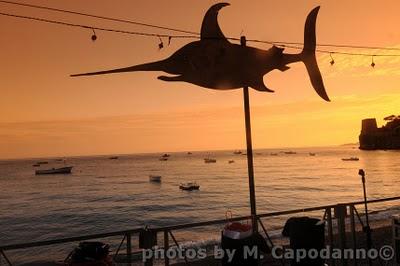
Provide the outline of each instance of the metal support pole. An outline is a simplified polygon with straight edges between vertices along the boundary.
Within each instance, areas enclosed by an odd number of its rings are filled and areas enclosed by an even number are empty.
[[[5,260],[8,264],[10,266],[12,266],[12,264],[5,254],[1,249],[0,252],[0,265],[2,265],[1,262],[1,254],[3,256]]]
[[[332,216],[332,212],[331,208],[327,208],[326,211],[327,215],[328,231],[329,247],[330,251],[332,250],[333,246],[333,227]],[[333,258],[331,256],[330,261],[330,265],[333,266],[335,265]]]
[[[247,86],[243,87],[244,103],[245,120],[246,132],[247,154],[248,170],[249,182],[250,202],[251,208],[252,224],[253,232],[258,232],[258,227],[256,209],[256,202],[255,189],[254,178],[253,155],[252,141],[251,132],[250,110],[249,97],[249,90]],[[242,46],[246,46],[246,36],[241,36],[240,40]]]
[[[355,216],[354,205],[350,205],[350,219],[351,225],[352,239],[353,251],[355,255],[356,253],[357,246],[356,239],[356,231],[355,220]],[[356,266],[357,264],[357,260],[355,256],[353,260],[353,265]]]
[[[346,220],[347,206],[344,204],[339,204],[335,206],[335,212],[337,220],[338,230],[339,243],[339,247],[343,252],[346,248]],[[346,266],[347,265],[347,261],[343,258],[341,260],[341,264],[342,266]]]
[[[175,244],[178,249],[181,249],[181,247],[178,243],[172,232],[173,231],[168,231],[173,240]],[[188,261],[186,256],[184,256],[185,264],[186,265],[190,265]]]
[[[369,251],[372,247],[371,229],[370,226],[369,222],[368,209],[366,192],[365,177],[365,173],[363,169],[359,169],[359,174],[361,177],[363,187],[363,191],[365,210],[366,224],[364,228],[363,229],[366,234],[367,246],[367,250]],[[368,259],[368,265],[372,265],[372,260],[370,259]]]
[[[128,233],[126,236],[126,245],[127,259],[128,265],[131,265],[132,258],[132,254],[131,239],[131,235]]]
[[[167,254],[169,247],[169,237],[168,230],[164,230],[164,250],[165,254]],[[169,260],[168,256],[165,256],[164,263],[165,261],[165,266],[169,266]]]

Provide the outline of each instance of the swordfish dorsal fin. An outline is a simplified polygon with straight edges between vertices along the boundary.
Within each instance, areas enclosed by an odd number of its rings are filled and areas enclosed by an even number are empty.
[[[207,12],[204,17],[201,28],[201,40],[210,39],[218,39],[227,41],[226,37],[225,37],[220,28],[218,22],[218,13],[220,9],[231,4],[227,3],[218,3],[209,8]]]

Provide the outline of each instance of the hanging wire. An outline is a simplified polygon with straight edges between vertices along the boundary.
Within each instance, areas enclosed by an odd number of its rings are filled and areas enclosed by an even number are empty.
[[[83,16],[105,20],[136,25],[159,29],[182,33],[191,34],[197,36],[201,35],[197,32],[191,31],[175,28],[163,26],[147,23],[139,22],[131,20],[109,17],[69,10],[51,7],[17,2],[4,0],[0,0],[0,3],[2,3],[21,6],[51,11]],[[379,50],[394,51],[400,51],[400,48],[390,47],[365,46],[357,45],[328,44],[327,44],[317,44],[317,46],[322,47],[344,48],[357,49]],[[254,40],[249,40],[247,41],[258,43],[263,43],[270,44],[278,46],[289,45],[302,46],[304,43],[296,42],[270,41]],[[240,40],[237,38],[227,38],[233,40]]]
[[[331,59],[330,64],[332,67],[335,63],[335,62],[332,56],[333,53],[330,53],[330,57]]]
[[[92,26],[83,24],[78,24],[55,20],[46,19],[44,18],[27,16],[0,12],[0,15],[5,16],[36,21],[47,23],[80,28],[109,32],[132,35],[163,38],[168,38],[170,44],[172,38],[187,39],[200,39],[199,33],[191,32],[194,35],[182,35],[164,34],[124,30]],[[320,53],[335,54],[354,56],[390,57],[398,57],[400,54],[372,54],[370,53],[333,51],[321,49],[316,49],[315,51]],[[287,42],[280,42],[252,39],[248,39],[247,42],[260,43],[278,46],[279,47],[294,49],[299,50],[303,50],[303,43]],[[360,46],[325,44],[317,44],[317,46],[322,47],[347,48],[368,49],[374,50],[379,49],[383,51],[400,51],[400,48],[371,47],[367,46]],[[183,32],[179,30],[161,26],[151,25],[161,29],[166,29]],[[234,41],[240,41],[240,38],[228,37],[226,39]],[[0,0],[0,2],[7,3],[11,3],[8,1]],[[73,11],[65,11],[71,13],[78,13]],[[216,38],[208,38],[212,40]],[[51,10],[54,8],[47,8]],[[22,5],[28,5],[27,3]]]
[[[164,46],[163,41],[159,35],[160,44],[159,42],[158,47],[160,51]]]
[[[94,18],[111,21],[132,24],[142,26],[159,29],[166,30],[183,33],[199,35],[199,33],[168,27],[161,26],[129,20],[109,17],[91,14],[81,12],[62,9],[55,8],[51,7],[35,5],[31,4],[15,2],[12,1],[0,0],[0,3],[3,3],[15,5],[27,7],[39,9],[52,11],[65,13],[83,16]]]
[[[4,0],[0,0],[0,3],[3,3],[15,5],[27,7],[52,11],[83,16],[105,20],[131,24],[148,27],[165,30],[196,35],[200,34],[197,32],[180,29],[169,27],[157,25],[129,20],[116,18],[97,15],[57,8],[45,6],[36,5],[24,3],[20,3],[11,1]],[[322,47],[346,48],[357,49],[381,50],[394,51],[400,51],[400,48],[390,47],[365,46],[357,45],[326,44],[325,44],[317,44],[317,46]],[[255,42],[271,44],[280,45],[295,45],[302,46],[304,43],[296,42],[270,41],[253,40],[249,40],[247,41]],[[237,38],[230,38],[235,40],[239,38]]]
[[[92,27],[93,35],[92,33],[91,39],[93,42],[97,40],[97,36],[95,31]]]
[[[374,55],[370,58],[372,59],[371,66],[372,67],[374,68],[376,64],[375,65],[374,59]]]
[[[196,39],[200,38],[198,36],[184,35],[176,35],[162,34],[142,32],[130,31],[115,29],[99,27],[86,25],[84,24],[78,24],[61,21],[47,19],[35,17],[20,15],[13,14],[0,12],[0,15],[5,16],[18,18],[31,20],[48,23],[52,24],[56,24],[65,26],[76,27],[87,29],[94,29],[94,30],[110,32],[126,34],[143,36],[154,37],[168,37],[170,36],[174,38],[183,38]]]

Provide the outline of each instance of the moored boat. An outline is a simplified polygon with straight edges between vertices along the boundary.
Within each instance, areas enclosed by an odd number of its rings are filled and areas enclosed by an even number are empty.
[[[242,154],[242,151],[238,150],[236,150],[232,153],[238,155]]]
[[[187,183],[181,183],[179,187],[182,190],[192,191],[193,190],[199,190],[200,186],[201,185],[199,185],[195,182],[189,182]]]
[[[70,174],[72,170],[73,167],[71,166],[67,167],[55,168],[48,169],[38,170],[35,171],[36,176],[37,175],[56,174]]]
[[[162,178],[162,176],[158,175],[149,175],[149,181],[151,182],[155,182],[160,183]]]
[[[359,161],[359,158],[357,157],[351,157],[347,158],[342,158],[342,161]]]
[[[235,162],[234,160],[229,160],[228,163],[231,164]]]
[[[316,156],[316,153],[311,153],[310,151],[309,155],[312,156]]]
[[[217,160],[212,158],[204,158],[204,162],[207,163],[216,163]]]
[[[111,160],[116,160],[120,158],[117,156],[113,156],[108,158]]]

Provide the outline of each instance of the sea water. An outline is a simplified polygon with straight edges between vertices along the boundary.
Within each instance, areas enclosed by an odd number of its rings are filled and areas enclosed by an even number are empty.
[[[234,216],[249,215],[249,189],[247,171],[247,155],[234,155],[232,151],[220,151],[198,152],[193,151],[191,155],[186,152],[172,153],[167,161],[159,161],[161,154],[119,155],[119,159],[111,160],[108,156],[68,157],[64,163],[51,158],[10,160],[0,161],[0,246],[12,244],[124,230],[147,226],[156,227],[226,218],[226,211],[231,211]],[[399,196],[400,174],[400,151],[362,151],[352,145],[338,147],[289,149],[267,149],[254,151],[254,170],[258,213],[263,213],[363,200],[362,185],[358,170],[363,168],[366,173],[368,199]],[[8,253],[14,262],[43,258],[55,257],[62,260],[75,244],[61,245],[52,248],[28,249]],[[222,225],[181,231],[175,233],[179,242],[205,243],[218,239]],[[59,167],[69,165],[74,167],[71,175],[35,175],[33,164],[40,160],[50,162],[40,168]],[[286,216],[263,221],[268,230],[276,231],[283,227]],[[179,183],[194,181],[200,185],[200,191],[180,191]],[[396,204],[370,205],[371,209],[398,211]],[[149,183],[149,175],[162,175],[162,183]],[[216,163],[203,163],[208,156],[217,159]],[[360,161],[341,161],[349,157],[359,157]],[[290,150],[297,154],[285,154]],[[113,243],[122,239],[113,239]],[[309,152],[317,154],[310,156]],[[234,159],[234,163],[227,162]]]

